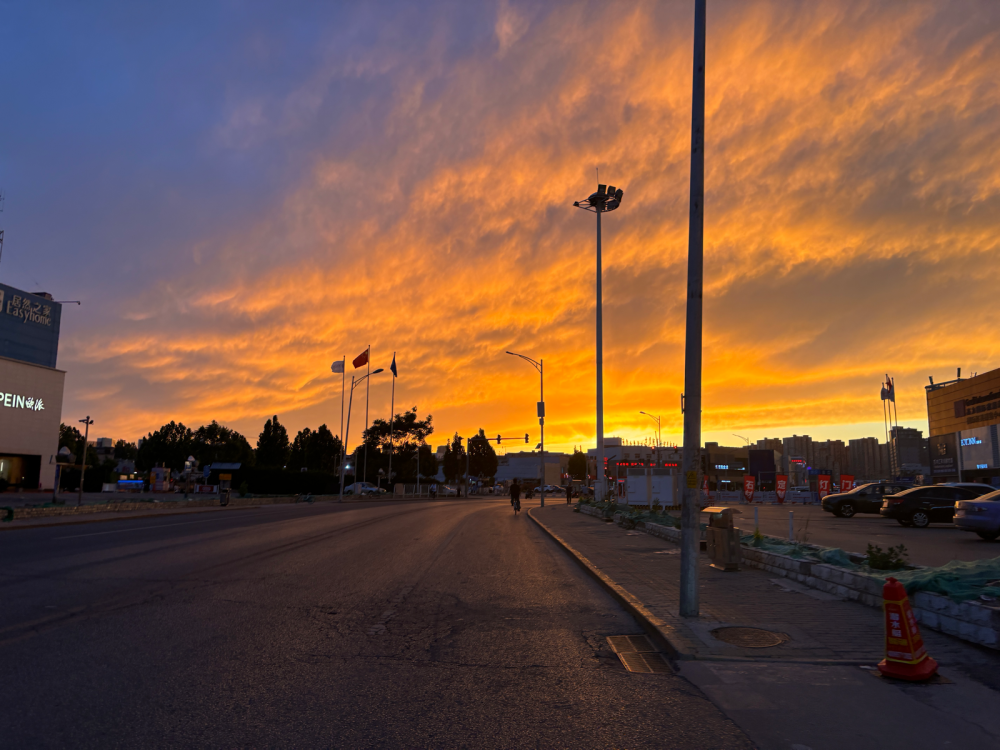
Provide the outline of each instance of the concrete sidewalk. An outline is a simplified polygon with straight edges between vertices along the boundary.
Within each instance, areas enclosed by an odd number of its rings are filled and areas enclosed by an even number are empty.
[[[930,654],[940,663],[943,682],[913,686],[884,680],[872,668],[883,657],[883,627],[881,611],[806,588],[789,580],[751,569],[729,574],[711,568],[704,552],[699,557],[701,617],[688,619],[678,616],[680,547],[637,530],[629,532],[594,517],[572,512],[570,505],[531,509],[530,516],[636,614],[645,627],[667,643],[681,674],[698,686],[763,748],[1000,747],[1000,653],[927,630],[921,631]],[[712,631],[729,627],[754,628],[781,634],[782,644],[764,648],[739,647],[719,640]]]

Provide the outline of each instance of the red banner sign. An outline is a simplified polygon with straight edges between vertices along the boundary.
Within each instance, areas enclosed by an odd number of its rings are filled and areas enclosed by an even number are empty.
[[[828,475],[820,475],[818,478],[818,490],[819,498],[821,499],[830,494],[830,489],[831,477]]]
[[[853,489],[855,484],[853,475],[848,475],[840,474],[840,492],[847,492]]]
[[[743,480],[743,484],[744,498],[747,503],[752,503],[755,489],[755,479],[753,475],[744,475]]]
[[[778,504],[783,503],[787,492],[788,476],[786,475],[776,475],[775,491]]]
[[[703,494],[706,499],[710,499],[711,495],[710,496],[709,481],[708,476],[705,476],[703,483]]]

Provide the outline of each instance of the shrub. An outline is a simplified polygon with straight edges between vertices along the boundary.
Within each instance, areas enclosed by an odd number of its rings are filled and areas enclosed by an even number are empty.
[[[870,568],[874,570],[898,570],[905,567],[908,563],[908,554],[904,545],[901,544],[896,547],[891,547],[884,551],[878,546],[874,546],[869,542],[867,549],[867,563]]]

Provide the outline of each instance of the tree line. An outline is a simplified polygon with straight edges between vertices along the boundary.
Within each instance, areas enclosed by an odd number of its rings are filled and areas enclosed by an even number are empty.
[[[275,414],[265,422],[254,446],[241,434],[214,421],[193,430],[182,423],[171,421],[134,443],[119,439],[115,444],[112,458],[101,463],[93,445],[87,449],[87,485],[100,482],[99,475],[111,474],[122,459],[134,461],[137,471],[145,472],[157,465],[176,470],[181,470],[190,455],[200,466],[216,463],[239,463],[245,468],[274,469],[298,472],[305,470],[334,474],[340,471],[342,441],[324,423],[314,430],[306,426],[291,439],[285,426]],[[419,475],[426,480],[437,475],[438,465],[435,453],[425,440],[433,433],[432,414],[420,420],[416,405],[405,413],[393,415],[391,453],[394,482],[416,482],[419,457]],[[388,472],[390,451],[389,422],[377,418],[362,435],[362,441],[347,458],[347,474],[354,475],[359,460],[366,463],[366,473],[370,481],[375,481],[381,468],[384,477]],[[78,456],[84,437],[75,427],[62,424],[60,428],[60,448],[65,447]],[[464,450],[461,459],[464,473]]]

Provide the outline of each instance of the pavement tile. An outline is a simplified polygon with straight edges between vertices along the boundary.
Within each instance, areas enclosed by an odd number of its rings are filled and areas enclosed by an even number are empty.
[[[816,593],[774,574],[746,567],[735,573],[725,573],[711,568],[706,554],[699,554],[700,617],[692,620],[678,616],[680,561],[677,545],[641,532],[629,532],[594,517],[574,512],[567,505],[531,509],[532,516],[565,541],[623,589],[640,601],[648,611],[672,627],[671,642],[684,658],[747,658],[762,660],[854,661],[872,663],[882,659],[884,646],[881,609]],[[941,662],[966,666],[971,662],[995,666],[1000,664],[1000,654],[926,629],[923,634],[931,654]],[[761,628],[785,633],[791,638],[780,646],[753,649],[736,647],[715,639],[710,631],[723,625]]]

